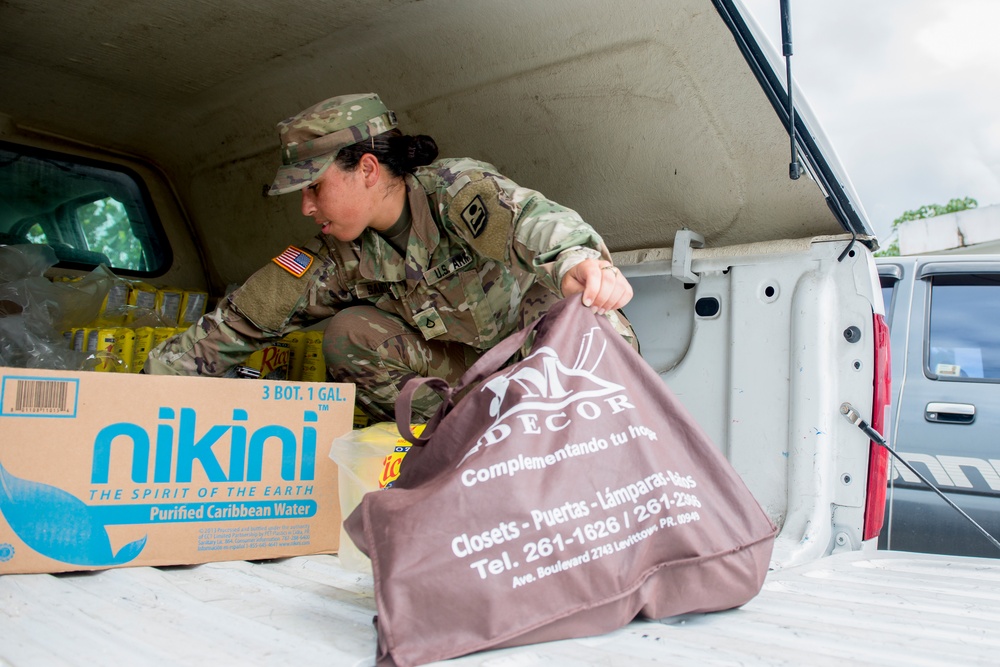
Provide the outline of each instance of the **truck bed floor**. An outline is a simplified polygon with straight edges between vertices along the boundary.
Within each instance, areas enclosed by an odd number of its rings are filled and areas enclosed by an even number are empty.
[[[227,562],[168,568],[142,567],[57,575],[7,575],[0,578],[0,667],[67,665],[326,665],[358,667],[374,664],[375,636],[372,623],[375,607],[371,577],[343,569],[337,556],[309,556],[262,562]],[[638,621],[607,635],[480,653],[449,661],[449,665],[504,667],[610,665],[996,665],[1000,659],[1000,561],[891,552],[840,554],[799,567],[770,573],[761,594],[740,609],[710,614],[694,614],[658,621]]]

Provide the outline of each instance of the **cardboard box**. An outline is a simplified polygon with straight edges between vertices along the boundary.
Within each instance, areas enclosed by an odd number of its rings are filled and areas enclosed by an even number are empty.
[[[337,551],[341,519],[338,500],[337,467],[327,454],[332,440],[352,429],[354,384],[316,383],[51,371],[0,367],[0,574],[97,569],[121,566],[188,564],[211,561],[257,559]]]

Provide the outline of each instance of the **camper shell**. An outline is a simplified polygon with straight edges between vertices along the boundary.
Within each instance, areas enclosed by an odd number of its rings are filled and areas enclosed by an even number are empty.
[[[0,46],[0,134],[1,242],[30,243],[42,229],[58,248],[53,275],[81,275],[97,265],[76,226],[78,208],[108,196],[107,192],[73,188],[79,178],[13,176],[26,156],[68,175],[80,164],[126,176],[138,184],[127,217],[142,259],[111,268],[152,284],[200,289],[218,299],[287,247],[316,233],[295,196],[265,196],[279,160],[275,123],[328,96],[377,91],[407,132],[434,136],[443,156],[468,156],[490,162],[508,177],[578,211],[601,235],[636,292],[625,312],[635,326],[642,353],[721,449],[779,529],[770,574],[762,595],[741,610],[631,625],[610,635],[470,656],[457,664],[603,664],[610,660],[778,663],[893,660],[928,663],[963,656],[968,664],[983,663],[997,649],[987,630],[1000,608],[976,583],[1000,576],[990,561],[947,562],[876,553],[887,480],[887,456],[840,413],[846,402],[880,429],[888,409],[888,343],[871,226],[831,148],[799,94],[792,128],[778,55],[737,0],[607,2],[600,0],[409,1],[383,0],[212,3],[179,1],[90,2],[0,5],[6,38]],[[335,554],[264,562],[234,562],[163,568],[136,567],[77,574],[0,576],[0,660],[16,664],[206,664],[370,664],[375,655],[371,575],[345,570]],[[791,130],[803,176],[789,179]]]

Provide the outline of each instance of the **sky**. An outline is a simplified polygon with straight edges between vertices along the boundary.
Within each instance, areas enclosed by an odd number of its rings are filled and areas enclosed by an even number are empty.
[[[792,72],[801,95],[807,102],[837,154],[884,248],[888,241],[892,220],[925,204],[944,204],[953,198],[973,197],[981,207],[1000,204],[1000,37],[1000,0],[790,0],[793,45]],[[780,53],[779,0],[742,0]]]

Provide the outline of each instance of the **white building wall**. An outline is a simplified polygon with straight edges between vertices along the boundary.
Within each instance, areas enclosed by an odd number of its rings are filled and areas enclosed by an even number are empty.
[[[938,254],[979,254],[1000,252],[1000,205],[992,205],[924,219],[909,221],[901,224],[898,229],[900,255]]]

